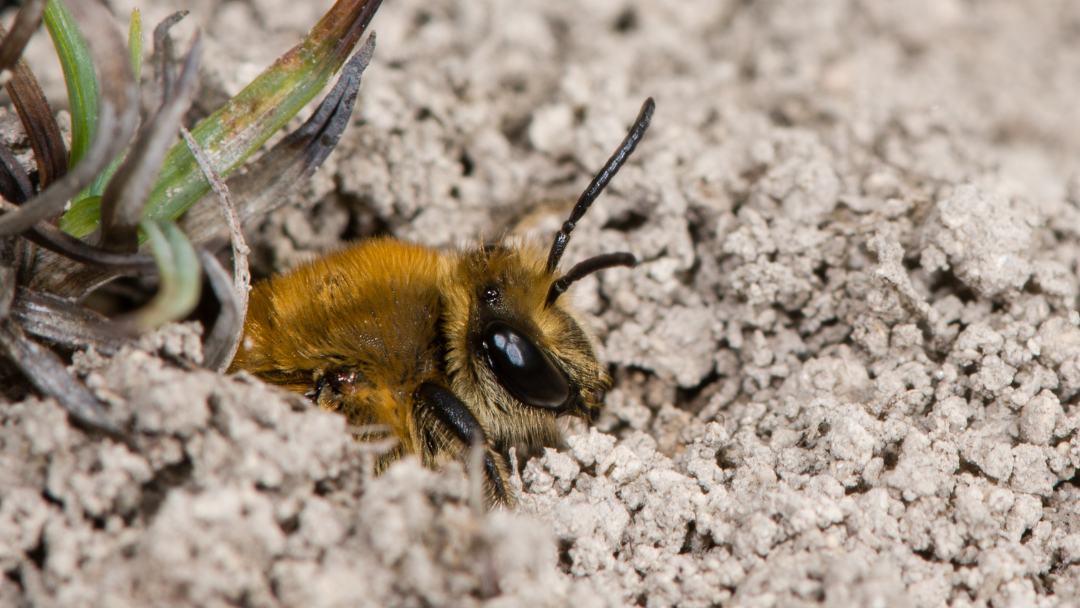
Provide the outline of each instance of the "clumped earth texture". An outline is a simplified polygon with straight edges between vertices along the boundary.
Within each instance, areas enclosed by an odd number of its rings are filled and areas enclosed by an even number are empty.
[[[478,512],[462,467],[432,473],[409,459],[372,479],[373,447],[352,442],[342,419],[244,376],[222,377],[200,369],[199,328],[175,325],[112,358],[76,352],[71,367],[108,404],[115,423],[131,430],[131,446],[78,430],[55,403],[23,394],[0,398],[0,604],[15,606],[734,606],[1075,607],[1080,596],[1080,340],[1077,263],[1080,252],[1080,112],[1080,4],[1069,0],[914,0],[647,1],[387,0],[372,24],[379,41],[350,126],[336,151],[300,196],[246,231],[258,275],[283,270],[344,240],[382,233],[446,248],[506,233],[549,239],[590,177],[612,151],[647,95],[657,99],[656,119],[637,152],[575,231],[565,262],[605,252],[632,251],[643,263],[588,278],[574,287],[616,381],[596,428],[569,428],[565,446],[526,461],[514,481],[521,496],[514,511]],[[197,25],[207,37],[200,97],[192,115],[209,112],[297,40],[328,7],[328,0],[140,4],[147,25],[182,7],[192,13],[177,30],[181,46]],[[27,53],[53,100],[66,99],[45,35]],[[117,15],[129,13],[132,0],[116,0]]]

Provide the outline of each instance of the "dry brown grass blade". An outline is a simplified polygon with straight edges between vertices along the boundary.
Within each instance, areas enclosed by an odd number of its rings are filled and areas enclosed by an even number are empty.
[[[12,152],[6,145],[0,144],[0,196],[19,205],[29,199],[33,193],[33,187],[25,171]]]
[[[203,342],[204,366],[221,374],[227,369],[235,353],[242,335],[244,315],[240,302],[234,289],[232,279],[214,256],[206,251],[200,251],[200,258],[211,288],[220,303],[221,308],[210,333]]]
[[[181,133],[187,144],[191,149],[196,160],[211,186],[219,202],[227,224],[229,228],[234,258],[234,288],[241,303],[245,316],[246,312],[251,276],[247,257],[250,251],[245,242],[241,228],[241,224],[232,201],[228,188],[224,181],[214,168],[209,158],[195,140],[189,131],[181,127]]]
[[[12,69],[21,57],[24,49],[30,38],[41,24],[47,0],[28,0],[23,5],[16,16],[9,34],[5,36],[0,46],[0,71],[7,71]],[[7,76],[0,75],[0,80]]]
[[[173,42],[169,32],[171,28],[189,14],[187,10],[172,13],[156,26],[153,35],[154,45],[152,57],[157,91],[165,100],[169,95],[171,86],[175,80],[174,51]]]
[[[115,21],[105,7],[94,0],[71,0],[69,8],[83,26],[89,48],[98,69],[100,98],[97,132],[86,156],[70,171],[16,211],[0,216],[0,235],[18,234],[32,228],[35,223],[61,211],[69,199],[89,184],[117,156],[126,148],[135,130],[138,118],[136,99],[137,92],[125,42],[117,29]]]
[[[11,77],[5,85],[14,106],[27,133],[35,158],[39,173],[39,180],[42,190],[65,175],[68,169],[68,153],[53,111],[35,77],[24,60],[17,58],[12,67]],[[0,34],[4,37],[4,46],[11,38],[0,25]]]
[[[242,321],[246,315],[248,303],[251,277],[248,260],[249,249],[244,239],[239,218],[236,213],[227,185],[214,168],[212,163],[190,132],[181,127],[181,133],[216,195],[230,231],[234,264],[234,277],[233,286],[242,329]],[[239,343],[240,332],[236,332],[234,339],[230,338],[229,351],[221,353],[226,368],[234,355]]]
[[[16,284],[17,274],[14,268],[9,266],[0,264],[0,323],[9,317],[16,289]]]
[[[42,248],[59,254],[73,261],[100,269],[112,276],[147,276],[156,274],[156,267],[153,258],[147,255],[119,253],[104,250],[68,235],[55,226],[45,221],[40,221],[30,230],[22,235]]]
[[[91,266],[95,268],[85,270],[97,277],[134,276],[148,276],[156,273],[156,264],[151,256],[135,254],[125,254],[106,251],[68,235],[55,226],[46,221],[41,221],[21,236],[48,251],[60,254],[64,262]],[[0,200],[0,211],[15,211],[18,207],[4,200]],[[36,274],[35,280],[39,278]]]
[[[123,347],[132,343],[118,326],[105,317],[86,308],[63,298],[22,289],[16,295],[10,315],[24,331],[38,338],[72,349],[92,348],[106,355],[113,355]]]
[[[201,43],[197,33],[178,80],[165,94],[160,107],[152,119],[141,128],[125,160],[119,167],[102,195],[101,204],[101,247],[109,251],[134,252],[138,249],[138,228],[147,196],[157,177],[163,159],[173,143],[181,120],[190,105],[196,88]]]
[[[73,419],[88,426],[119,436],[119,431],[109,419],[101,403],[77,380],[68,372],[63,362],[51,350],[28,339],[11,318],[0,322],[0,350],[16,365],[37,391],[53,398],[65,408]]]

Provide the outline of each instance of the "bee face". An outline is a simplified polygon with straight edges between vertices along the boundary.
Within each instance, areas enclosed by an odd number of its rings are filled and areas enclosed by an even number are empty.
[[[489,503],[511,504],[503,451],[513,445],[552,446],[558,441],[557,417],[565,415],[594,420],[610,381],[596,357],[588,336],[562,295],[572,283],[597,270],[635,263],[630,253],[608,254],[588,259],[563,273],[558,266],[572,230],[637,144],[648,125],[654,106],[649,98],[623,144],[582,195],[548,251],[534,243],[508,241],[494,246],[449,253],[391,239],[373,239],[355,244],[258,285],[252,293],[242,343],[230,371],[246,370],[286,389],[308,395],[323,408],[343,414],[362,438],[373,438],[371,428],[383,428],[398,444],[376,462],[379,469],[406,454],[414,454],[431,467],[450,460],[467,461],[471,445],[485,450],[484,471]]]
[[[548,289],[559,277],[546,269],[546,255],[536,244],[516,243],[478,250],[459,259],[445,291],[451,300],[445,312],[448,349],[448,371],[455,390],[472,408],[493,441],[500,445],[551,445],[557,438],[556,417],[568,415],[591,421],[599,413],[600,399],[610,383],[606,372],[597,359],[588,336],[564,300],[547,301]]]

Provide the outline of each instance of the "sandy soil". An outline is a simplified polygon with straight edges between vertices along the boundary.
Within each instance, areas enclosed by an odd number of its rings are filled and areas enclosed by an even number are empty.
[[[520,507],[514,512],[475,513],[460,468],[435,474],[408,460],[372,480],[370,449],[350,441],[342,420],[242,376],[225,379],[194,367],[202,355],[193,328],[175,327],[112,359],[80,352],[72,364],[134,437],[131,447],[80,431],[49,401],[0,402],[0,604],[87,606],[564,606],[1072,606],[1080,604],[1080,408],[1080,341],[1077,260],[1080,250],[1080,112],[1080,3],[959,0],[612,1],[387,0],[374,22],[379,47],[364,80],[353,126],[302,197],[246,231],[264,276],[344,240],[381,232],[445,247],[508,231],[549,236],[649,94],[658,102],[654,123],[634,158],[582,223],[567,254],[568,263],[602,252],[631,250],[645,263],[582,281],[575,289],[617,379],[597,428],[568,436],[566,449],[530,461],[519,475]],[[147,24],[183,7],[210,37],[199,108],[212,108],[298,39],[329,3],[197,1],[143,6]],[[63,97],[60,76],[43,66],[42,81],[55,100]],[[42,63],[49,44],[42,36],[29,55]]]

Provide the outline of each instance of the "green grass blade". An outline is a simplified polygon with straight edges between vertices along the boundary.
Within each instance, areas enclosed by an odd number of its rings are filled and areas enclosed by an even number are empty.
[[[123,160],[123,155],[113,160],[103,173],[96,178],[89,187],[74,198],[70,210],[60,217],[58,225],[61,230],[80,237],[88,234],[96,228],[100,219],[100,197]],[[140,80],[143,55],[143,42],[140,11],[136,7],[132,12],[129,30],[128,51],[137,84]]]
[[[81,199],[62,215],[58,223],[58,227],[65,232],[72,233],[71,226],[89,226],[90,230],[85,233],[88,234],[94,230],[98,225],[100,221],[100,208],[101,196],[88,196]]]
[[[141,82],[141,72],[143,60],[143,39],[141,23],[141,13],[137,7],[132,10],[129,31],[128,48],[136,83]]]
[[[144,220],[140,226],[150,242],[151,250],[158,267],[160,281],[158,291],[150,303],[134,313],[140,327],[144,329],[157,328],[167,322],[183,319],[194,309],[199,300],[202,285],[200,264],[197,253],[180,228],[170,222]]]
[[[72,123],[72,139],[68,167],[74,167],[85,154],[96,130],[99,96],[98,85],[92,59],[82,34],[75,22],[73,16],[64,4],[58,0],[49,0],[46,6],[43,21],[52,40],[61,65],[68,93]]]

